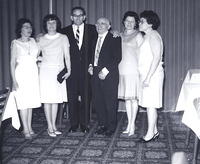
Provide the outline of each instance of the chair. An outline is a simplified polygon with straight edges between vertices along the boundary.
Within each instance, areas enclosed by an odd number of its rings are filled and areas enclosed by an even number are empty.
[[[1,127],[4,113],[7,102],[9,96],[10,90],[11,89],[8,88],[0,90],[0,163],[2,163],[2,146],[3,134],[2,129]]]
[[[11,89],[8,88],[0,90],[0,128],[1,126],[4,112],[7,102],[9,96],[10,90]]]
[[[199,146],[198,148],[199,141],[198,137],[195,135],[194,147],[193,158],[193,163],[191,164],[196,164],[198,152],[198,150]],[[200,119],[200,97],[196,98],[193,100],[194,107],[196,108],[197,112],[197,113]],[[191,133],[190,134],[191,130],[189,128],[186,135],[186,145],[188,146]]]

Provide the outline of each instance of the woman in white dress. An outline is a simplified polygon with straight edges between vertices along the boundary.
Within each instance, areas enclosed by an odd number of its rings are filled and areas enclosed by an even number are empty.
[[[69,42],[67,36],[64,35],[58,32],[61,28],[61,24],[59,18],[53,14],[49,14],[44,17],[43,22],[43,26],[46,34],[40,38],[38,44],[42,53],[42,61],[40,65],[40,73],[39,71],[40,84],[41,102],[44,103],[44,108],[45,114],[47,121],[48,127],[47,131],[49,136],[54,137],[62,133],[56,129],[56,122],[58,107],[58,103],[67,102],[67,96],[66,81],[64,80],[60,83],[57,79],[57,76],[66,65],[67,71],[63,76],[63,78],[66,79],[70,76],[71,70],[71,66],[69,52]]]
[[[119,65],[119,73],[120,77],[118,91],[118,98],[121,99],[125,100],[125,104],[128,120],[128,124],[126,130],[122,133],[126,133],[130,136],[134,134],[135,128],[135,121],[138,109],[138,98],[139,80],[138,65],[138,61],[139,45],[141,44],[142,40],[142,36],[140,32],[138,31],[139,23],[139,17],[136,12],[131,11],[127,11],[124,15],[123,20],[124,30],[122,34],[121,33],[122,41],[122,59]]]
[[[163,44],[160,34],[156,31],[160,24],[160,20],[158,16],[155,12],[150,10],[151,11],[145,11],[140,14],[140,19],[139,30],[145,33],[143,42],[140,48],[139,63],[139,72],[140,76],[141,88],[139,98],[139,105],[143,107],[147,108],[148,125],[147,134],[140,139],[141,142],[148,142],[158,138],[159,134],[157,127],[157,108],[162,108],[163,89],[164,71],[162,66]]]
[[[20,116],[22,121],[23,127],[23,133],[26,139],[31,139],[35,134],[33,130],[31,125],[32,119],[32,108],[36,108],[41,106],[40,100],[39,85],[38,70],[37,63],[37,59],[39,52],[39,50],[34,38],[31,37],[33,33],[32,23],[27,19],[23,18],[18,20],[16,30],[17,39],[14,39],[11,44],[11,63],[10,61],[11,69],[11,76],[12,78],[13,86],[12,90],[15,91],[15,95],[17,107],[20,112]]]

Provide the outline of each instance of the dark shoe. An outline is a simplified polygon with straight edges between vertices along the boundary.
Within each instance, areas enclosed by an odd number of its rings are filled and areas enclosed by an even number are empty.
[[[153,138],[154,136],[154,140],[159,138],[159,134],[160,135],[158,131],[156,134],[154,134]]]
[[[77,132],[77,129],[79,128],[74,127],[70,127],[68,131],[68,132],[72,133]]]
[[[102,126],[98,127],[98,128],[95,132],[95,134],[102,135],[106,132],[107,128],[103,126]]]
[[[107,130],[105,133],[105,136],[110,137],[114,134],[114,131]]]
[[[89,131],[89,128],[85,126],[81,126],[81,128],[80,126],[81,132],[86,133],[90,132]]]
[[[158,132],[155,134],[154,135],[151,139],[147,140],[146,141],[143,137],[139,139],[139,142],[143,143],[147,143],[155,140],[159,138],[159,132]]]

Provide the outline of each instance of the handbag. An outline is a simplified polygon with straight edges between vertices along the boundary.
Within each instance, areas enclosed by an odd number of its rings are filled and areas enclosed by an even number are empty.
[[[64,80],[63,76],[68,72],[66,67],[64,67],[62,71],[58,73],[57,77],[57,81],[60,83],[62,83]]]
[[[64,67],[57,75],[57,81],[60,83],[62,83],[64,80],[63,76],[68,72],[65,61],[64,59]]]

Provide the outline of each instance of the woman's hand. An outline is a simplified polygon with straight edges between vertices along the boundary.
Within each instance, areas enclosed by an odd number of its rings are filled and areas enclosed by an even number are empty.
[[[37,58],[37,62],[42,62],[43,57],[42,56],[38,56]]]
[[[143,82],[143,87],[148,87],[150,82],[150,78],[146,78]]]
[[[111,33],[112,33],[114,38],[120,37],[121,35],[121,33],[119,31],[115,30],[116,31],[111,31]]]
[[[68,71],[65,75],[64,74],[62,78],[66,79],[64,80],[68,79],[69,75],[70,77],[71,72]]]

